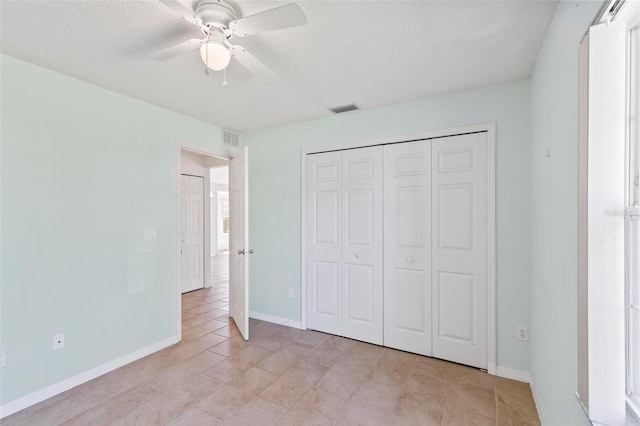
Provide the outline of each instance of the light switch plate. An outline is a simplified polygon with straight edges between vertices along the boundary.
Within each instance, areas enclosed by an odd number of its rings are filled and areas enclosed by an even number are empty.
[[[145,241],[150,241],[157,240],[157,228],[155,227],[147,227],[149,228],[145,228],[145,230],[144,237]]]

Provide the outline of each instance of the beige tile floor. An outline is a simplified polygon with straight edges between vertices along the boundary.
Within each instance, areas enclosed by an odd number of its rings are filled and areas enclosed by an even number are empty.
[[[304,331],[255,320],[250,321],[251,340],[244,341],[228,316],[228,272],[216,271],[216,285],[183,295],[183,341],[175,345],[84,384],[0,421],[3,426],[26,425],[183,425],[192,426],[226,424],[235,425],[378,424],[401,425],[538,425],[539,421],[528,384],[494,377],[478,370],[431,358],[424,357],[313,331]]]

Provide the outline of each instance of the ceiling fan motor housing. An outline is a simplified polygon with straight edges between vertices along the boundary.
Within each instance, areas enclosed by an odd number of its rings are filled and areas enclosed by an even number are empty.
[[[168,7],[187,21],[200,27],[205,36],[203,39],[191,39],[173,46],[168,47],[158,52],[154,56],[156,60],[163,61],[188,51],[194,50],[199,48],[202,59],[206,66],[205,75],[209,69],[218,70],[226,69],[232,57],[250,72],[256,76],[265,80],[272,80],[276,78],[275,74],[258,59],[241,46],[234,45],[229,41],[234,35],[246,36],[299,26],[307,24],[307,19],[301,7],[295,3],[279,6],[248,16],[240,17],[240,11],[233,0],[178,0],[158,0]],[[187,1],[196,8],[186,6]]]
[[[202,25],[207,27],[222,28],[226,29],[231,21],[237,20],[239,15],[238,11],[233,4],[224,0],[199,0],[196,7],[194,14],[200,21]]]

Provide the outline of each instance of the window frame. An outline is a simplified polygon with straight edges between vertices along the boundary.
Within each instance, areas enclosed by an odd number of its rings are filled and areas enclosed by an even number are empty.
[[[635,330],[634,323],[640,324],[640,172],[640,17],[637,10],[635,14],[627,17],[628,27],[627,40],[628,50],[627,63],[627,137],[629,162],[628,185],[628,203],[625,236],[627,246],[625,296],[625,371],[627,408],[640,422],[640,330]]]

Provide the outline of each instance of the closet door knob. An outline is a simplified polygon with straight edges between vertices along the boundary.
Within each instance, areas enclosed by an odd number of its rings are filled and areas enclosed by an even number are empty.
[[[356,253],[355,256],[357,259],[360,259],[361,257],[362,256],[358,253]]]
[[[409,264],[413,263],[415,259],[412,257],[408,257],[405,259],[407,264],[408,262]]]

